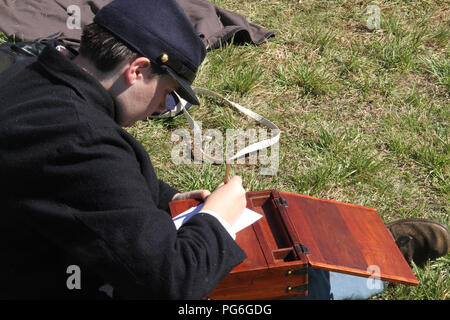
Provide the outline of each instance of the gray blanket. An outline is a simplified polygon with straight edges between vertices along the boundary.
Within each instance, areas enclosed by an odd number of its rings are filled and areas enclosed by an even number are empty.
[[[83,26],[92,22],[94,16],[97,11],[112,0],[0,0],[0,28],[8,37],[13,38],[17,41],[28,40],[44,37],[60,32],[66,38],[80,39]],[[234,43],[250,43],[257,45],[274,36],[274,34],[260,26],[249,22],[241,15],[221,8],[205,0],[176,0],[190,20],[207,48],[212,49],[219,47],[221,43],[227,42],[234,37]]]

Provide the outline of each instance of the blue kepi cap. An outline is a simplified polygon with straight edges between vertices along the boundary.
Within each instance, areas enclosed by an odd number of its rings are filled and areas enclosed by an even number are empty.
[[[199,102],[191,87],[198,69],[206,54],[206,48],[191,23],[175,0],[115,0],[102,8],[95,16],[94,22],[103,27],[126,43],[137,51],[168,72],[179,84],[178,94],[190,103],[198,105]]]

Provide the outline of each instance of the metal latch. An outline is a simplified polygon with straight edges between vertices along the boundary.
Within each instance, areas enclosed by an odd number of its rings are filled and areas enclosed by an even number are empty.
[[[281,198],[278,198],[275,200],[277,204],[281,205],[285,207],[288,207],[288,203],[287,202],[284,198],[280,197]]]
[[[296,243],[295,246],[296,251],[299,253],[301,253],[310,254],[310,253],[307,247],[304,245],[300,243]]]

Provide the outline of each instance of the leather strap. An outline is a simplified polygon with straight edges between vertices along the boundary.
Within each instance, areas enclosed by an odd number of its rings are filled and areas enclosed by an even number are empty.
[[[229,105],[261,124],[272,130],[273,133],[271,138],[254,143],[240,150],[234,155],[227,159],[226,158],[226,163],[230,163],[234,160],[244,156],[247,154],[269,147],[277,143],[280,137],[280,130],[275,124],[262,116],[245,107],[226,98],[216,92],[203,88],[193,87],[193,90],[196,94],[215,97],[224,101]],[[182,110],[191,128],[194,132],[194,137],[198,136],[202,137],[201,129],[197,122],[193,119],[184,106],[188,103],[182,98],[178,96],[180,100],[179,104],[177,105],[175,109]],[[205,158],[216,163],[223,163],[223,159],[217,159],[212,157],[205,153],[203,146],[213,138],[210,136],[205,136],[202,141],[200,151]]]

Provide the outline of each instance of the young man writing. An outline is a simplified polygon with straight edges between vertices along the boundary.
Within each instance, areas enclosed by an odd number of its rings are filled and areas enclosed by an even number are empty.
[[[175,91],[191,103],[199,104],[190,87],[198,67],[205,57],[205,48],[192,26],[175,1],[163,0],[156,1],[117,0],[102,8],[84,32],[79,55],[72,60],[61,54],[50,45],[37,59],[14,65],[0,80],[0,157],[2,218],[0,229],[2,259],[0,263],[0,298],[103,298],[105,284],[114,289],[108,295],[117,298],[182,298],[197,299],[205,297],[229,271],[244,259],[245,255],[227,231],[243,211],[246,201],[241,179],[235,177],[212,193],[202,190],[180,193],[157,178],[147,153],[141,145],[122,128],[165,108],[166,95]],[[188,198],[205,199],[203,210],[177,231],[168,212],[168,201]],[[67,288],[69,266],[79,267],[81,284],[78,288]]]

